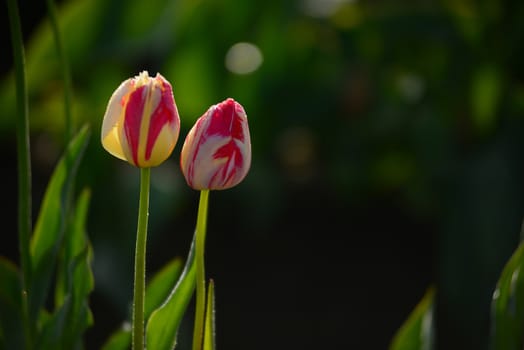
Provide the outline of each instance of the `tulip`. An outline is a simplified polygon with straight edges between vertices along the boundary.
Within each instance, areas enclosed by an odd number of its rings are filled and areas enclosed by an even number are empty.
[[[183,144],[180,161],[182,172],[189,186],[200,191],[200,197],[195,235],[196,294],[193,340],[193,350],[201,350],[204,343],[204,321],[206,317],[206,312],[213,312],[212,305],[206,305],[206,292],[204,254],[207,219],[208,198],[210,190],[219,190],[231,188],[241,182],[246,176],[251,164],[251,144],[247,118],[244,108],[233,99],[229,98],[224,101],[209,108],[196,122],[188,134]]]
[[[199,118],[186,137],[182,150],[180,163],[183,174],[189,186],[197,190],[218,190],[231,188],[241,182],[245,177],[250,167],[251,159],[251,145],[247,117],[243,107],[233,99],[229,98],[218,104],[211,106],[204,115]]]
[[[118,158],[124,160],[137,167],[144,168],[157,166],[167,159],[173,150],[179,136],[180,120],[170,84],[164,77],[157,73],[156,78],[149,77],[148,72],[144,71],[138,75],[123,82],[116,90],[110,98],[103,121],[101,136],[102,145],[109,153]]]

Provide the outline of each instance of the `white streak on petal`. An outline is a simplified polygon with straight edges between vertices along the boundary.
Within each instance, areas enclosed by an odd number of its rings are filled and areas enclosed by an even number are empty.
[[[232,119],[232,123],[241,123],[242,137],[233,140],[233,136],[215,129],[211,133],[209,128],[216,110],[220,104],[211,106],[205,114],[199,118],[188,134],[182,148],[181,161],[182,171],[189,186],[197,190],[209,189],[214,190],[226,189],[235,186],[247,175],[251,162],[251,146],[246,113],[241,105],[235,102],[235,110],[236,116]],[[222,147],[228,146],[228,154],[223,154]],[[214,157],[220,149],[223,156],[219,158]],[[227,145],[233,141],[236,147],[232,149]],[[227,99],[224,103],[232,103]]]
[[[221,136],[212,136],[207,138],[205,142],[201,144],[197,151],[197,155],[192,166],[196,170],[193,174],[193,188],[198,189],[204,189],[209,188],[211,180],[218,170],[229,158],[223,158],[213,159],[212,156],[219,149],[229,142],[229,138],[225,138]]]
[[[125,99],[126,95],[130,93],[132,89],[132,79],[128,79],[122,83],[115,91],[110,99],[103,119],[101,137],[101,141],[104,148],[112,155],[123,160],[126,160],[121,144],[120,133],[120,129],[122,128],[124,107],[123,109],[123,100]]]

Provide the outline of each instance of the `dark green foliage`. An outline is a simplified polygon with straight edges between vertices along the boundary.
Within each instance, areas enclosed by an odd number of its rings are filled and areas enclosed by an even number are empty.
[[[434,324],[434,313],[435,291],[432,287],[426,293],[409,317],[397,332],[391,343],[390,350],[432,350],[434,347],[434,339],[435,335]]]
[[[150,316],[147,322],[146,333],[146,346],[151,349],[166,350],[172,350],[175,346],[179,327],[187,307],[192,298],[195,287],[195,281],[196,267],[194,255],[194,240],[193,242],[185,264],[184,270],[176,283],[162,305],[159,306]]]
[[[163,304],[167,299],[171,293],[171,291],[178,281],[182,274],[182,260],[179,258],[175,258],[154,275],[152,279],[146,286],[146,294],[144,315],[146,320],[148,320],[152,312]],[[114,332],[106,342],[102,349],[105,350],[121,350],[128,349],[131,344],[131,334],[130,321],[127,321],[129,326],[125,329],[120,329]],[[179,311],[183,313],[183,310]]]
[[[521,350],[524,345],[524,244],[521,244],[507,263],[503,270],[493,295],[492,308],[492,331],[491,338],[492,350]]]
[[[79,197],[75,208],[68,210],[68,201],[71,196],[72,186],[79,163],[89,139],[89,129],[85,126],[71,142],[64,155],[58,163],[50,180],[42,203],[40,212],[31,241],[32,278],[29,283],[30,327],[34,330],[34,349],[48,350],[67,350],[82,349],[84,332],[93,322],[88,298],[94,286],[91,265],[93,253],[86,233],[86,223],[90,196],[88,190],[83,191]],[[24,336],[23,312],[21,303],[22,291],[20,280],[21,276],[13,264],[4,259],[0,259],[0,283],[1,287],[0,299],[1,343],[7,349],[22,349]],[[50,299],[54,301],[51,310],[46,306]],[[51,299],[50,290],[54,290],[56,296]]]
[[[150,238],[148,256],[152,273],[175,255],[182,256],[192,231],[194,193],[186,189],[178,169],[178,152],[185,133],[208,106],[230,96],[242,103],[248,112],[253,142],[253,166],[244,184],[233,191],[220,194],[210,212],[213,230],[209,242],[217,274],[231,279],[217,279],[227,311],[220,314],[223,347],[233,350],[257,337],[253,350],[272,348],[277,341],[281,348],[374,348],[385,349],[398,323],[399,313],[405,314],[428,285],[435,285],[440,302],[435,305],[442,317],[436,321],[444,348],[486,350],[490,340],[490,301],[503,267],[515,249],[524,208],[524,64],[524,1],[340,1],[342,7],[332,16],[313,17],[302,6],[316,1],[218,1],[166,0],[142,1],[72,0],[59,7],[60,26],[72,72],[76,120],[87,121],[98,131],[108,99],[118,83],[146,68],[152,75],[158,71],[171,81],[182,121],[181,138],[172,157],[153,177]],[[112,277],[103,281],[98,297],[106,303],[99,318],[125,319],[130,296],[120,291],[132,284],[129,266],[137,194],[132,170],[105,154],[98,142],[91,142],[78,180],[93,187],[91,231],[93,243],[112,248],[98,251],[93,264],[111,262]],[[64,128],[61,107],[63,85],[58,79],[60,67],[49,25],[44,22],[27,33],[27,81],[30,93],[32,131],[62,141]],[[223,66],[226,51],[239,40],[257,44],[264,56],[263,66],[250,75],[234,75]],[[0,130],[5,150],[12,148],[9,137],[14,125],[14,87],[12,75],[6,73],[0,87]],[[329,282],[320,290],[315,279],[302,279],[313,274]],[[389,299],[384,301],[383,284],[396,286],[387,290]],[[242,290],[238,291],[236,279],[242,279]],[[381,278],[367,278],[381,270]],[[347,287],[332,282],[344,280]],[[14,235],[15,227],[4,231]],[[313,316],[304,317],[304,309]]]

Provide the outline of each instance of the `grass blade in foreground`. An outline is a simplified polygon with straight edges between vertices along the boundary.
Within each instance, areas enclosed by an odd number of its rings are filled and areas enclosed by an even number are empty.
[[[17,1],[13,0],[7,0],[7,7],[13,51],[13,56],[16,84],[16,103],[17,107],[16,122],[17,160],[18,182],[18,232],[19,250],[21,262],[21,284],[23,328],[25,333],[24,348],[31,349],[33,345],[34,321],[30,314],[29,299],[31,294],[30,287],[32,283],[32,266],[30,254],[30,240],[32,220],[31,208],[32,204],[31,183],[31,165],[29,133],[28,95],[27,91],[24,46]]]
[[[17,147],[18,167],[18,224],[21,261],[23,276],[23,288],[27,289],[30,282],[31,265],[29,253],[29,242],[31,231],[31,223],[32,219],[31,214],[31,166],[30,157],[28,97],[26,82],[24,47],[17,3],[15,0],[8,0],[7,3],[12,43],[13,47],[13,55],[16,83],[17,116],[16,121]]]
[[[524,272],[524,243],[521,243],[509,260],[503,270],[493,295],[492,306],[492,324],[493,324],[491,341],[493,350],[522,350],[524,345]]]
[[[151,315],[147,324],[146,335],[146,344],[148,349],[163,350],[172,350],[175,346],[178,329],[186,309],[192,297],[193,292],[195,288],[195,281],[196,267],[194,254],[195,246],[195,237],[193,241],[182,275],[164,304],[154,311]]]
[[[87,144],[89,135],[89,128],[83,127],[71,142],[56,167],[48,184],[40,209],[39,215],[31,242],[31,251],[33,278],[31,290],[34,292],[30,295],[30,314],[35,318],[45,301],[50,285],[60,242],[62,238],[66,223],[65,212],[66,214],[65,202],[71,190],[71,182],[74,178],[83,152]]]
[[[208,286],[208,290],[206,306],[206,310],[205,325],[203,347],[204,350],[216,350],[215,327],[215,302],[214,281],[211,279]]]
[[[0,349],[23,349],[24,345],[24,336],[22,314],[21,282],[20,273],[14,264],[0,255]]]
[[[64,50],[62,36],[59,28],[58,15],[55,3],[53,0],[46,0],[48,13],[52,30],[55,43],[56,51],[60,60],[60,66],[62,70],[62,76],[64,87],[64,106],[65,128],[65,144],[69,143],[73,133],[74,127],[72,123],[71,103],[72,97],[72,87],[68,61]]]
[[[160,271],[156,273],[152,280],[147,284],[146,289],[145,309],[144,312],[145,319],[148,319],[152,312],[161,305],[166,300],[182,272],[183,265],[181,258],[175,258],[163,267]],[[104,350],[128,350],[131,344],[131,329],[123,327],[113,333],[101,349]]]
[[[183,266],[181,258],[176,258],[172,260],[159,271],[148,284],[146,288],[145,313],[146,321],[154,310],[161,306],[166,299],[177,282],[182,273]]]
[[[402,326],[397,332],[394,337],[389,350],[433,350],[434,326],[433,307],[434,303],[434,297],[435,293],[433,288],[430,288]]]
[[[109,338],[102,347],[101,350],[126,350],[130,349],[131,343],[131,331],[130,324],[128,328],[121,327],[123,328],[117,330],[117,331],[113,332]]]
[[[91,263],[93,254],[91,246],[87,237],[86,226],[90,195],[89,190],[84,190],[79,197],[75,210],[72,214],[73,219],[68,226],[61,247],[60,259],[57,269],[57,279],[55,289],[55,303],[53,313],[39,318],[42,330],[37,339],[39,348],[53,350],[81,349],[83,345],[83,335],[85,331],[93,322],[88,297],[94,287],[94,280],[91,268]]]

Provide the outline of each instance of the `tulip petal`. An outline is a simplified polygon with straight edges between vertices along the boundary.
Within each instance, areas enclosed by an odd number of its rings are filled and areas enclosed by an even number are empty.
[[[187,182],[189,186],[197,190],[208,189],[218,190],[233,187],[244,179],[250,167],[251,161],[251,145],[247,117],[242,106],[232,99],[228,99],[221,103],[213,106],[198,120],[187,136],[183,146],[181,158],[181,167]]]
[[[142,132],[141,127],[143,116],[146,112],[144,110],[145,103],[148,90],[146,85],[142,85],[131,92],[126,105],[124,114],[123,137],[127,141],[122,143],[122,146],[127,159],[135,165],[139,164],[138,158],[140,139]]]
[[[103,120],[101,136],[101,141],[104,148],[111,154],[119,159],[126,160],[126,157],[122,148],[119,131],[119,126],[123,121],[123,114],[124,108],[127,98],[133,87],[133,79],[129,79],[120,84],[120,85],[115,91],[110,98]]]
[[[180,121],[170,83],[158,73],[155,78],[150,78],[146,70],[137,76],[122,83],[112,96],[107,108],[102,127],[102,144],[109,153],[138,167],[148,167],[157,166],[169,157],[177,141],[180,127]]]
[[[160,132],[153,146],[151,153],[151,157],[143,163],[150,167],[159,165],[166,160],[168,155],[172,152],[175,147],[176,141],[174,143],[173,131],[169,129],[166,125]]]
[[[155,91],[153,103],[154,108],[149,121],[149,129],[147,133],[147,141],[145,151],[145,161],[150,163],[163,162],[166,157],[155,152],[155,148],[161,146],[170,149],[169,154],[170,154],[178,138],[180,126],[177,109],[175,104],[171,86],[159,73],[155,79],[155,84],[159,86]]]

